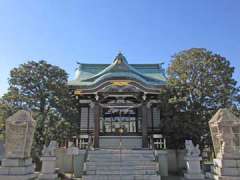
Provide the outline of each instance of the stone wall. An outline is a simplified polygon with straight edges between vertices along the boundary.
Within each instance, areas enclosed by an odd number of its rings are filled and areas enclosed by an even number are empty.
[[[0,140],[0,161],[4,158],[5,154],[4,141],[5,140]]]
[[[169,173],[177,173],[182,171],[185,167],[184,154],[185,156],[185,150],[179,150],[169,149],[168,151],[167,149],[168,155],[168,169]]]
[[[84,158],[85,150],[81,150],[79,154],[80,155],[74,155],[74,157],[71,156],[73,155],[68,155],[67,153],[67,149],[65,148],[58,148],[60,149],[56,149],[56,156],[57,158],[56,163],[56,167],[59,168],[59,171],[65,173],[72,173],[73,169],[74,169],[74,173],[76,177],[80,177],[82,175],[83,171]],[[74,165],[74,168],[73,167]]]

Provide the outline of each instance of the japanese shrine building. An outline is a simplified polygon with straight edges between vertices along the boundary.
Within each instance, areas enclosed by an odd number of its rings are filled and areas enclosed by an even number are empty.
[[[148,136],[154,133],[159,133],[159,129],[161,121],[161,110],[158,105],[160,104],[158,97],[163,87],[166,83],[166,78],[161,64],[129,64],[124,56],[120,52],[113,61],[112,64],[89,64],[79,63],[79,67],[76,71],[76,78],[68,83],[70,89],[73,93],[79,103],[80,120],[79,124],[81,134],[88,134],[94,136],[94,147],[113,147],[117,146],[116,140],[119,136],[120,129],[123,131],[122,136],[124,145],[131,148],[148,147]]]

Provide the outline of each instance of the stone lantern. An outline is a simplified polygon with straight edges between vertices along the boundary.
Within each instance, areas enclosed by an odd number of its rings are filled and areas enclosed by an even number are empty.
[[[213,142],[214,149],[216,157],[216,159],[214,159],[214,178],[218,180],[218,179],[225,180],[239,180],[240,174],[240,168],[238,164],[239,164],[240,160],[240,119],[238,118],[228,110],[226,109],[219,109],[209,122],[210,129]]]

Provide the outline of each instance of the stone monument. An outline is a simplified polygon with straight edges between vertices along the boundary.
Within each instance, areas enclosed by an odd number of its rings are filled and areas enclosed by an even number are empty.
[[[186,160],[187,171],[184,175],[184,178],[190,180],[197,180],[204,179],[204,175],[202,173],[200,165],[200,161],[203,159],[200,156],[200,154],[199,145],[194,146],[192,142],[192,140],[185,140],[185,144],[186,154],[184,158],[185,162]]]
[[[39,174],[39,179],[42,180],[52,180],[57,179],[56,166],[56,158],[55,151],[57,146],[57,142],[55,141],[51,141],[48,147],[45,144],[42,153],[42,158],[41,156],[42,164],[42,170],[40,176]]]
[[[209,122],[210,129],[214,147],[216,157],[214,160],[213,176],[215,180],[240,180],[240,119],[233,115],[229,110],[225,109],[219,109]]]
[[[34,179],[38,176],[34,171],[34,165],[32,164],[32,160],[30,155],[31,151],[32,144],[36,123],[33,119],[30,112],[21,110],[16,113],[8,118],[6,121],[6,136],[5,149],[6,147],[5,159],[2,160],[2,165],[0,168],[0,179],[9,180],[23,180]]]

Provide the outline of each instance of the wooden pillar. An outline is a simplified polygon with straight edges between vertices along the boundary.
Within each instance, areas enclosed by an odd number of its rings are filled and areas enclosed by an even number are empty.
[[[147,110],[148,114],[147,112],[147,118],[149,122],[148,125],[149,125],[148,128],[151,128],[152,133],[153,131],[153,110],[151,105],[149,105],[148,107],[147,105]]]
[[[147,107],[145,101],[142,105],[142,146],[143,148],[147,148],[148,146],[148,141],[147,126]]]
[[[100,110],[100,106],[98,102],[96,102],[94,108],[94,116],[95,120],[94,133],[94,146],[95,148],[99,148],[99,140],[100,124],[100,117],[101,113]]]
[[[151,129],[152,132],[153,130],[153,120],[152,115],[153,113],[151,105],[149,105],[151,104],[147,105],[147,129]]]

